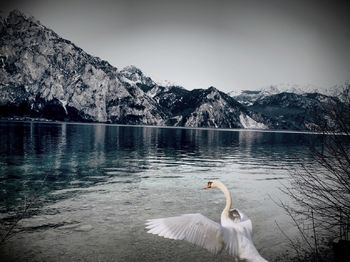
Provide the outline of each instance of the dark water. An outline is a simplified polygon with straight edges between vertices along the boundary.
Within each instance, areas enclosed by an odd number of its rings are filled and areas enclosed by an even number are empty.
[[[289,201],[280,191],[281,184],[288,184],[288,172],[299,169],[301,164],[310,161],[307,144],[319,138],[315,135],[295,133],[277,133],[246,131],[227,131],[97,125],[15,122],[0,122],[0,217],[2,227],[11,221],[27,203],[31,203],[28,211],[15,229],[16,234],[0,247],[1,261],[214,261],[232,261],[225,253],[215,257],[204,250],[187,243],[169,240],[146,234],[143,225],[145,219],[199,212],[218,222],[225,200],[220,191],[202,189],[208,179],[219,178],[231,189],[234,205],[246,213],[252,219],[256,246],[266,258],[272,259],[286,248],[287,242],[276,226],[276,220],[288,235],[294,232],[282,210],[275,204],[273,200]]]

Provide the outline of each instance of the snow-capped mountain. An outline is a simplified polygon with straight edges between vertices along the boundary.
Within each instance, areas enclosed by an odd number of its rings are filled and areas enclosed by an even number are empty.
[[[328,89],[317,87],[311,84],[307,85],[302,85],[292,84],[284,83],[286,84],[269,85],[271,86],[264,87],[258,90],[243,90],[240,92],[234,91],[227,93],[234,98],[239,102],[247,106],[251,106],[256,101],[264,98],[268,96],[279,94],[284,92],[289,93],[301,94],[310,93],[318,93],[323,94],[329,96],[333,96],[337,94],[336,89],[334,88],[328,88]]]
[[[69,41],[62,38],[33,18],[29,18],[18,11],[12,11],[6,19],[0,18],[0,117],[20,116],[45,118],[55,120],[105,122],[128,124],[166,125],[196,127],[235,128],[255,128],[264,129],[268,128],[306,130],[314,129],[316,125],[329,121],[320,109],[322,103],[339,103],[337,99],[316,93],[304,94],[292,85],[288,92],[281,92],[280,87],[273,86],[257,91],[245,91],[241,94],[232,97],[212,87],[205,89],[197,89],[190,91],[182,87],[170,84],[162,85],[156,83],[135,66],[128,66],[120,70],[101,59],[90,55]],[[312,117],[315,111],[319,113],[320,118]]]

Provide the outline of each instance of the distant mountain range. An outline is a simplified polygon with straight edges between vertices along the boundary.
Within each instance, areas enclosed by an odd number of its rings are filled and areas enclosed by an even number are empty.
[[[273,88],[256,91],[245,91],[238,95],[226,94],[212,87],[190,91],[182,87],[169,84],[165,86],[156,83],[139,69],[134,66],[117,69],[104,60],[90,55],[69,41],[59,37],[56,33],[18,11],[12,11],[6,19],[0,18],[0,116],[4,118],[21,117],[44,118],[54,120],[68,121],[101,122],[127,124],[183,126],[191,127],[238,128],[312,130],[331,122],[322,109],[325,103],[337,104],[342,102],[337,98],[315,92],[306,93],[293,90],[281,91],[277,88]]]
[[[319,93],[328,96],[333,96],[337,97],[341,94],[343,87],[341,86],[335,86],[331,88],[326,89],[322,89],[312,85],[304,85],[302,86],[294,84],[279,84],[277,85],[271,85],[267,87],[263,88],[259,90],[243,90],[240,92],[234,92],[234,91],[227,93],[232,97],[236,99],[236,100],[244,105],[249,106],[253,104],[256,101],[265,97],[278,94],[285,92],[288,93],[292,93],[302,95],[308,93]]]

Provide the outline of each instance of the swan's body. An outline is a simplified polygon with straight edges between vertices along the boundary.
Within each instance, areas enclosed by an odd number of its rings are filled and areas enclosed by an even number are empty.
[[[208,182],[207,188],[218,188],[223,191],[226,199],[226,204],[221,216],[221,224],[215,222],[199,213],[195,214],[185,214],[180,216],[147,220],[146,228],[149,229],[148,233],[156,234],[166,238],[178,240],[185,240],[204,248],[215,254],[219,253],[225,247],[235,259],[235,261],[258,262],[266,262],[266,260],[260,256],[252,241],[252,224],[249,218],[237,209],[232,209],[232,199],[230,193],[224,184],[217,180]]]

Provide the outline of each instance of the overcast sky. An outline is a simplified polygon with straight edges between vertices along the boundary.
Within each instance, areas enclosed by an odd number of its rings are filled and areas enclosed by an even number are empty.
[[[171,1],[163,0],[127,0],[105,1],[68,0],[54,1],[47,0],[27,1],[13,0],[0,4],[3,15],[7,15],[8,11],[15,8],[38,19],[44,25],[52,29],[61,36],[73,42],[87,52],[108,61],[113,65],[119,68],[129,65],[135,65],[156,81],[169,80],[190,89],[214,86],[223,91],[255,89],[274,84],[284,83],[309,84],[321,87],[327,87],[343,83],[350,78],[350,6],[339,1],[303,0],[286,1],[213,0],[191,1],[175,0]]]

